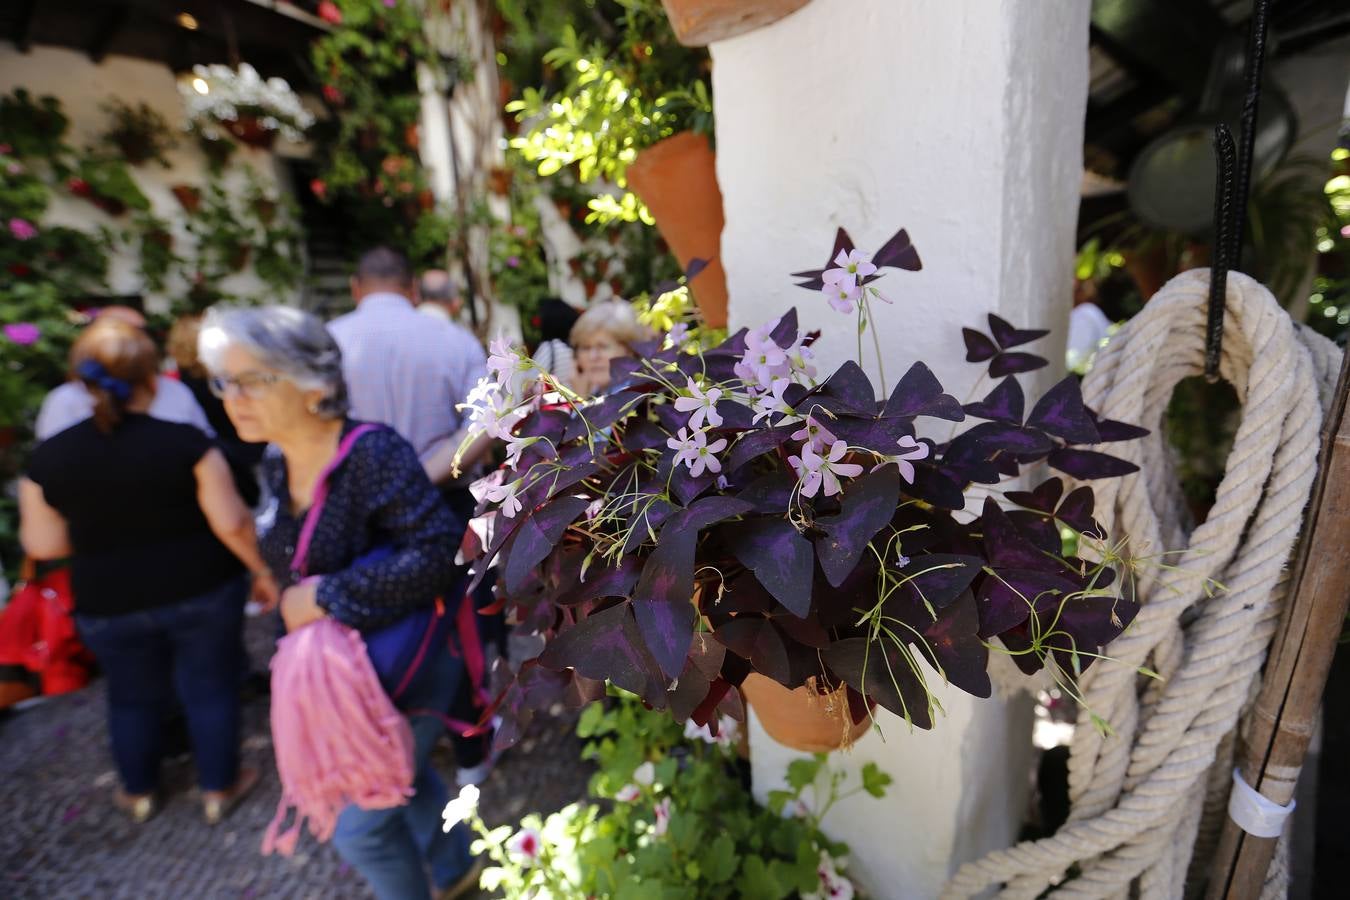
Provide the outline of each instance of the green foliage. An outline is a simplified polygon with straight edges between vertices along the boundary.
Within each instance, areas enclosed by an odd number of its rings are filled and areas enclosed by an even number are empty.
[[[139,165],[153,159],[166,168],[170,165],[164,155],[177,144],[167,121],[161,114],[143,102],[134,107],[116,98],[104,104],[103,109],[110,117],[111,123],[99,138],[108,149],[117,150],[128,163]]]
[[[126,210],[147,211],[151,208],[149,201],[132,178],[125,162],[115,157],[92,155],[79,160],[75,168],[76,176],[86,184],[91,195],[90,199],[111,215],[122,215]]]
[[[587,15],[574,15],[561,27],[559,43],[543,55],[546,66],[563,78],[560,86],[528,86],[506,108],[527,129],[510,144],[545,177],[573,165],[582,184],[601,179],[626,188],[625,172],[640,150],[685,129],[711,134],[713,120],[707,51],[685,48],[676,42],[659,0],[623,0],[612,4],[586,3]],[[592,221],[652,221],[639,201],[630,195],[610,199],[602,195],[591,200]],[[520,28],[530,20],[514,4],[501,4],[504,14]],[[586,27],[598,17],[605,28]]]
[[[35,101],[25,89],[17,88],[13,94],[0,97],[0,141],[9,146],[13,155],[23,158],[54,158],[64,150],[63,141],[69,122],[60,107],[60,102],[52,96],[44,96]]]
[[[830,767],[823,755],[797,761],[789,771],[790,790],[776,792],[768,809],[755,805],[728,742],[691,739],[670,717],[651,711],[627,695],[585,709],[578,724],[578,734],[587,740],[583,756],[598,763],[589,791],[596,802],[576,803],[548,817],[529,815],[516,827],[489,829],[476,816],[471,820],[481,836],[474,850],[486,853],[495,866],[485,873],[482,886],[509,899],[545,895],[561,900],[580,900],[587,897],[746,898],[770,900],[814,894],[822,888],[822,868],[835,878],[847,847],[829,840],[821,830],[821,821],[832,805],[863,791],[881,797],[890,779],[871,765],[864,770],[861,785],[849,787],[850,777]],[[515,843],[534,832],[539,838],[538,859],[528,859]]]
[[[419,62],[438,70],[443,66],[423,32],[423,13],[418,5],[403,0],[388,7],[382,0],[337,0],[343,21],[311,45],[311,62],[326,102],[335,114],[315,131],[320,173],[313,186],[321,201],[335,206],[352,225],[347,234],[348,250],[354,253],[376,242],[387,242],[407,248],[415,266],[442,265],[450,229],[446,216],[433,208],[426,174],[419,161],[417,128],[421,101],[416,82],[416,67]]]
[[[140,272],[146,289],[158,293],[163,291],[170,273],[180,261],[173,251],[173,238],[167,223],[149,213],[137,215],[134,221],[140,237]]]

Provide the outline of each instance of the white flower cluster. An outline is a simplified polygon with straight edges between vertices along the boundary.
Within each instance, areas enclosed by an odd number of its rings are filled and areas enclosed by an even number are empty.
[[[179,85],[189,116],[209,137],[214,131],[210,123],[236,121],[244,116],[255,116],[263,128],[280,133],[286,140],[301,141],[305,130],[314,125],[314,118],[285,80],[275,77],[264,79],[250,64],[242,63],[237,70],[229,66],[219,64],[193,66],[193,79]]]

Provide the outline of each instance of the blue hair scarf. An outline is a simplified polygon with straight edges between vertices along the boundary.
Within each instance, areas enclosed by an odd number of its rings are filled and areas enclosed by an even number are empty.
[[[88,384],[95,386],[109,393],[121,403],[128,402],[133,388],[129,382],[111,375],[105,367],[97,361],[92,359],[87,359],[80,362],[75,368],[75,373],[80,379]]]

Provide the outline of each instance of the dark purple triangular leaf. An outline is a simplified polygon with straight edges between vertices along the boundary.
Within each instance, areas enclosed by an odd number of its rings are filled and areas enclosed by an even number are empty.
[[[770,334],[770,338],[781,347],[789,347],[797,339],[799,331],[798,317],[796,308],[792,307],[778,321]]]
[[[835,413],[850,413],[863,416],[874,417],[877,413],[877,403],[873,386],[865,372],[852,360],[845,362],[817,391],[807,403],[813,408],[818,404]]]
[[[753,511],[762,514],[782,514],[788,509],[797,480],[785,472],[779,471],[762,476],[749,484],[736,497],[753,504]]]
[[[944,393],[941,384],[929,368],[923,362],[915,362],[901,379],[888,399],[883,412],[883,416],[904,418],[923,415],[960,421],[964,418],[959,402]]]
[[[750,661],[754,669],[769,678],[780,683],[788,682],[791,675],[787,650],[783,637],[767,619],[747,615],[736,617],[714,631],[714,637],[733,652]]]
[[[933,553],[915,556],[900,571],[901,578],[905,579],[902,591],[911,592],[920,602],[934,610],[940,610],[961,595],[981,573],[984,562],[980,557],[956,554]]]
[[[617,565],[612,566],[598,559],[585,574],[585,580],[578,581],[572,589],[561,596],[558,601],[566,605],[575,605],[592,600],[613,597],[630,597],[641,573],[645,560],[635,556],[623,556]]]
[[[1045,393],[1034,406],[1026,424],[1061,438],[1072,444],[1090,444],[1099,442],[1099,433],[1082,400],[1080,383],[1076,375],[1070,374]]]
[[[994,314],[990,313],[987,317],[993,337],[1000,348],[1004,350],[1036,340],[1049,334],[1049,330],[1018,330],[1005,320]]]
[[[1002,634],[1026,622],[1038,597],[1060,597],[1076,589],[1074,583],[1053,572],[1029,569],[999,568],[996,575],[990,575],[980,583],[977,593],[977,605],[980,623],[979,635],[986,638]]]
[[[503,585],[509,595],[519,589],[538,564],[546,558],[569,525],[584,512],[589,503],[588,499],[566,497],[556,499],[534,513],[521,525],[504,564]]]
[[[983,400],[963,406],[964,411],[968,416],[1002,422],[1017,426],[1022,424],[1025,407],[1025,399],[1023,391],[1016,378],[1009,377],[1001,381]]]
[[[587,678],[607,679],[619,687],[636,694],[655,707],[663,709],[666,702],[665,682],[657,665],[648,652],[629,603],[621,603],[611,608],[591,615],[554,637],[539,657],[540,664],[555,669],[572,668]]]
[[[726,460],[726,470],[734,472],[750,461],[764,454],[774,450],[790,438],[797,426],[782,426],[749,431],[740,435],[732,446]]]
[[[1099,435],[1099,442],[1108,443],[1132,440],[1144,437],[1151,433],[1148,429],[1135,425],[1114,420],[1104,420],[1093,415]]]
[[[992,686],[988,673],[988,650],[978,635],[979,622],[973,596],[966,590],[956,601],[945,608],[923,633],[925,641],[917,644],[920,650],[941,672],[951,684],[976,697],[985,698],[991,696]]]
[[[694,553],[697,534],[694,530],[675,530],[673,534],[663,530],[661,540],[644,567],[634,593],[632,607],[645,644],[669,681],[677,678],[684,666],[694,628],[695,612],[693,604],[694,574]]]
[[[1058,527],[1051,515],[1029,510],[1010,510],[1007,514],[1021,532],[1039,549],[1046,553],[1057,555],[1061,554],[1063,548]]]
[[[1043,553],[1018,531],[1015,525],[993,498],[986,496],[980,519],[987,559],[994,568],[1021,568],[1041,570],[1052,570],[1059,566],[1057,562]]]
[[[1037,458],[1050,452],[1055,444],[1044,434],[1037,430],[1010,425],[1000,422],[984,422],[970,429],[961,435],[962,441],[972,441],[985,450],[989,457],[993,457],[993,451],[1001,451],[1022,458]]]
[[[1093,517],[1095,498],[1091,487],[1081,486],[1070,493],[1059,506],[1055,513],[1056,518],[1080,532],[1104,537],[1098,524]]]
[[[968,328],[962,328],[963,339],[967,349],[966,362],[981,362],[994,358],[999,352],[998,346],[986,335],[976,330]]]
[[[915,477],[913,483],[905,487],[905,492],[911,496],[941,508],[951,510],[963,509],[965,502],[965,496],[961,485],[935,467],[922,464],[915,464]]]
[[[1033,354],[1021,352],[1002,352],[994,359],[989,368],[989,375],[994,378],[1002,378],[1009,375],[1024,373],[1036,370],[1048,365],[1047,360]]]
[[[900,229],[876,251],[870,261],[880,269],[888,267],[912,271],[922,270],[921,260],[905,229]]]
[[[743,521],[731,534],[729,548],[741,563],[753,572],[762,585],[793,614],[805,618],[810,609],[814,553],[811,543],[788,521],[768,519]]]
[[[563,441],[570,441],[581,438],[588,434],[588,424],[590,432],[598,432],[608,428],[628,414],[645,399],[645,395],[631,392],[622,392],[605,397],[601,402],[583,408],[579,414],[570,419],[563,437]]]
[[[691,281],[706,269],[711,260],[700,258],[692,258],[687,265],[684,274],[686,281]]]
[[[1110,455],[1098,452],[1078,449],[1063,448],[1056,450],[1049,455],[1048,462],[1054,468],[1080,480],[1089,480],[1127,475],[1137,471],[1139,467],[1134,464]]]
[[[865,638],[849,638],[835,643],[822,653],[822,659],[838,677],[881,706],[906,719],[919,728],[928,729],[932,724],[927,690],[911,668],[911,663],[896,645],[889,641],[870,642]]]
[[[1027,509],[1035,510],[1049,514],[1054,513],[1063,491],[1063,481],[1055,476],[1044,481],[1031,492],[1019,491],[1008,491],[1005,496],[1012,502]]]
[[[889,523],[898,504],[900,479],[896,467],[886,466],[853,482],[842,492],[840,513],[834,516],[817,518],[815,525],[825,532],[815,541],[817,557],[826,576],[832,586],[839,587],[856,566],[872,538]]]

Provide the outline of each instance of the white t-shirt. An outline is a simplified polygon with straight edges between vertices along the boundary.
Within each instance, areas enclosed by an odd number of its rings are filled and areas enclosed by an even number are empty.
[[[94,400],[82,383],[71,381],[63,384],[50,392],[44,400],[35,425],[35,435],[38,441],[43,441],[91,417],[93,413]],[[193,425],[211,437],[216,436],[203,411],[189,388],[178,381],[162,375],[157,377],[155,397],[148,411],[151,417],[166,421]]]

